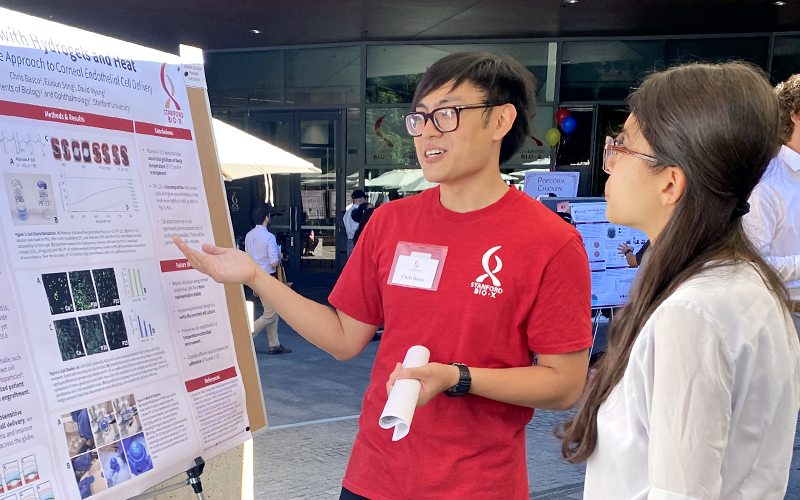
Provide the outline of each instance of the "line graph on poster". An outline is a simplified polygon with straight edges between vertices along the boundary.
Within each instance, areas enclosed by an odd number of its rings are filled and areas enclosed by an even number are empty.
[[[136,193],[132,179],[97,178],[83,177],[65,177],[66,193],[66,203],[70,212],[108,213],[113,212],[127,213],[139,211]]]
[[[15,132],[0,131],[0,138],[2,139],[3,149],[6,154],[27,155],[35,156],[38,155],[44,156],[46,153],[46,148],[45,143],[40,135],[33,134],[22,134]]]

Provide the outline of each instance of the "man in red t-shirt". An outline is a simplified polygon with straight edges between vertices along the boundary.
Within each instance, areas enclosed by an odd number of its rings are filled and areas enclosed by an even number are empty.
[[[299,333],[340,360],[359,355],[382,323],[385,329],[359,419],[359,430],[344,480],[341,499],[399,500],[414,499],[520,500],[529,498],[525,452],[525,426],[536,408],[562,410],[570,408],[580,396],[585,381],[591,336],[589,267],[579,233],[538,202],[505,184],[498,168],[524,143],[535,104],[535,79],[524,66],[510,59],[475,52],[452,54],[435,63],[422,78],[413,101],[415,111],[405,117],[426,180],[441,184],[416,196],[382,205],[376,210],[329,299],[335,310],[305,299],[267,275],[242,252],[207,245],[200,253],[175,240],[194,267],[221,282],[246,283],[258,292]],[[421,390],[410,433],[394,443],[391,431],[379,427],[380,415],[396,379],[419,379]],[[404,369],[400,364],[409,348],[421,344],[430,350],[430,363],[419,368]]]

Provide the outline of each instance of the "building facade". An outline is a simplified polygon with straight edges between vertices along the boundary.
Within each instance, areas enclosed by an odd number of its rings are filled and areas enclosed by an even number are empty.
[[[289,279],[303,286],[332,286],[346,261],[346,239],[340,219],[354,189],[364,189],[374,206],[431,187],[420,174],[412,138],[406,134],[401,115],[408,111],[418,81],[432,63],[449,53],[473,50],[510,55],[528,67],[538,80],[538,108],[531,124],[531,136],[518,154],[500,168],[508,183],[520,186],[526,170],[548,168],[555,153],[555,169],[580,172],[579,196],[601,195],[607,175],[601,171],[603,140],[625,121],[625,97],[649,72],[692,61],[714,62],[743,59],[764,69],[775,83],[800,70],[800,33],[759,33],[736,35],[442,41],[340,44],[214,51],[206,53],[206,69],[212,113],[217,118],[310,161],[323,171],[317,175],[275,175],[270,178],[252,178],[226,183],[235,233],[241,237],[252,225],[249,215],[252,204],[267,198],[276,208],[271,224],[285,253]],[[546,131],[555,125],[554,114],[560,108],[567,108],[578,123],[577,128],[554,150],[544,140]]]

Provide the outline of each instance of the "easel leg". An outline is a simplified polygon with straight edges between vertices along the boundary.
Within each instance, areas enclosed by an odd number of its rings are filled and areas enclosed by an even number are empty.
[[[593,339],[592,346],[590,349],[589,358],[591,361],[591,358],[595,344],[596,337],[599,327],[599,321],[598,321],[601,311],[600,309],[597,309],[597,313],[595,315],[593,319],[594,328],[593,333]]]
[[[169,486],[147,493],[133,497],[131,497],[127,500],[143,500],[151,498],[162,493],[165,493],[186,486],[191,485],[199,500],[205,500],[200,477],[203,471],[205,463],[201,456],[195,459],[195,466],[186,471],[188,477],[184,482]]]

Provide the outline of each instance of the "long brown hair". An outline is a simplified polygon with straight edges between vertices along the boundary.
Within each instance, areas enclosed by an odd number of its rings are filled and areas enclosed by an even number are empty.
[[[650,75],[629,98],[629,108],[659,163],[650,167],[656,172],[668,166],[680,166],[686,178],[685,189],[670,219],[649,250],[650,254],[628,302],[613,322],[608,335],[608,350],[598,364],[596,372],[588,381],[575,417],[555,431],[562,442],[562,455],[571,463],[585,461],[594,451],[597,441],[597,412],[625,372],[634,342],[645,323],[657,307],[683,283],[699,272],[702,267],[722,267],[737,261],[749,262],[760,272],[766,285],[788,309],[790,300],[783,282],[748,239],[742,226],[741,213],[751,192],[780,148],[778,100],[762,70],[741,62],[719,64],[693,64],[676,67]]]

